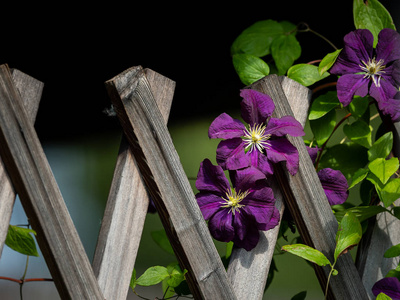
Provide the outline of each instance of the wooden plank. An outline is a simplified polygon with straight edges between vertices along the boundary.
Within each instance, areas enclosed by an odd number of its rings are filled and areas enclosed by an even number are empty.
[[[397,257],[389,258],[384,258],[384,252],[392,246],[400,243],[400,223],[398,219],[387,213],[381,213],[376,216],[376,218],[370,221],[370,230],[363,234],[362,240],[358,248],[356,265],[362,279],[362,281],[370,299],[375,299],[371,289],[376,282],[386,276],[387,272],[392,269],[396,268],[399,262]],[[393,123],[392,125],[390,120],[384,119],[384,123],[389,124],[389,129],[393,132],[393,155],[400,158],[400,122]],[[393,203],[397,206],[400,206],[400,198]]]
[[[228,269],[228,276],[236,294],[239,299],[262,299],[264,294],[264,290],[273,256],[276,242],[278,237],[279,229],[279,225],[268,231],[260,231],[260,240],[256,247],[251,251],[235,248],[232,253]],[[308,109],[311,99],[311,91],[301,84],[283,76],[279,78],[284,92],[294,113],[295,118],[304,126],[308,116]],[[276,198],[276,205],[282,217],[285,208],[283,200],[283,196],[275,179],[271,178],[269,182]]]
[[[285,205],[290,211],[295,221],[300,234],[305,243],[321,251],[332,261],[335,245],[335,238],[338,225],[330,207],[302,138],[289,136],[288,138],[294,146],[298,149],[300,161],[298,173],[293,177],[288,173],[283,165],[278,165],[275,171],[275,176],[277,179],[285,198]],[[336,265],[339,275],[331,277],[329,291],[328,295],[329,299],[369,299],[363,286],[359,274],[349,253],[341,256]],[[251,88],[270,95],[275,103],[274,117],[280,117],[287,115],[293,115],[292,111],[276,75],[270,75],[250,86]],[[329,267],[314,267],[322,288],[325,289]]]
[[[28,114],[28,117],[32,124],[35,122],[37,112],[43,89],[43,83],[28,75],[16,69],[12,69],[12,79],[14,84],[21,96],[23,104]],[[0,159],[0,183],[1,181],[0,190],[0,259],[8,230],[16,195],[15,191],[1,158]]]
[[[93,269],[105,299],[126,299],[130,281],[135,262],[149,203],[149,198],[135,159],[124,136],[121,143],[110,191],[93,260]],[[163,116],[165,123],[167,123],[175,87],[175,82],[149,69],[144,69],[146,77],[151,87],[152,93]]]
[[[195,299],[236,299],[229,282],[224,268],[197,203],[192,189],[181,164],[170,135],[152,94],[151,89],[143,73],[133,69],[129,69],[107,82],[106,86],[126,136],[128,139],[149,192],[156,205],[159,214],[176,255],[182,267],[188,269],[187,280]]]
[[[0,65],[0,153],[13,184],[31,224],[33,229],[37,232],[37,240],[61,297],[65,299],[104,299],[101,293],[87,256],[72,221],[67,208],[64,202],[33,126],[27,117],[27,113],[22,105],[22,100],[11,79],[10,72],[7,65]]]

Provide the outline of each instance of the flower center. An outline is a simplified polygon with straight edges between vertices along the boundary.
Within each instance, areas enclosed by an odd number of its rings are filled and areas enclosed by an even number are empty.
[[[374,83],[377,87],[380,87],[380,81],[382,73],[386,73],[383,71],[386,67],[386,65],[384,65],[384,61],[385,60],[381,59],[377,62],[376,61],[375,56],[371,61],[370,57],[367,62],[362,61],[363,65],[359,65],[362,70],[363,70],[365,74],[364,78],[372,78],[372,79]]]
[[[269,134],[265,134],[265,132],[266,126],[261,124],[259,125],[255,125],[245,130],[243,139],[246,146],[245,145],[245,150],[252,151],[256,149],[262,153],[263,149],[268,149],[270,145],[268,141],[270,139],[271,135]]]
[[[230,188],[226,193],[226,198],[221,197],[224,201],[225,202],[220,202],[220,204],[224,204],[220,207],[226,208],[230,208],[228,213],[232,212],[233,216],[237,212],[241,213],[240,212],[240,208],[244,207],[245,205],[240,204],[240,203],[244,198],[248,196],[250,192],[249,191],[243,192],[239,191],[237,192],[235,188]]]

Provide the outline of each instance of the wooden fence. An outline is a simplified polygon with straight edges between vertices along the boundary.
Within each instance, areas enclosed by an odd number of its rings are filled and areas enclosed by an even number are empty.
[[[89,261],[61,195],[33,126],[43,87],[41,82],[17,70],[10,70],[7,65],[0,65],[0,181],[0,252],[3,247],[15,197],[17,193],[33,228],[37,233],[37,240],[60,295],[62,299],[126,299],[132,272],[135,262],[150,197],[154,200],[159,215],[181,267],[188,269],[187,282],[195,299],[262,299],[280,226],[262,233],[259,244],[250,252],[240,249],[234,249],[227,271],[223,266],[179,159],[166,125],[175,89],[175,82],[153,71],[139,66],[130,68],[105,83],[111,100],[115,108],[124,132],[92,265]],[[329,258],[333,257],[337,224],[303,141],[301,137],[288,137],[299,151],[300,165],[298,173],[294,176],[289,176],[286,170],[279,165],[276,175],[271,183],[277,200],[276,204],[282,215],[285,209],[289,210],[305,243],[321,251]],[[356,267],[349,253],[338,259],[336,267],[340,274],[331,278],[329,299],[372,299],[371,286],[398,264],[392,259],[382,259],[384,251],[392,245],[400,242],[399,224],[385,214],[379,214],[367,241],[359,250],[361,259]],[[275,117],[291,115],[305,125],[312,94],[309,89],[285,77],[270,75],[248,87],[268,94],[275,100]],[[329,269],[315,266],[315,272],[324,290]],[[394,129],[398,146],[399,127],[395,124]]]

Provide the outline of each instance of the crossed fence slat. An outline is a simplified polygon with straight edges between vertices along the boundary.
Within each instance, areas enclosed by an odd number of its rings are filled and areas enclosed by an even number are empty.
[[[174,83],[154,72],[137,67],[132,68],[107,81],[106,85],[130,147],[123,138],[114,177],[93,264],[93,273],[65,206],[27,114],[21,104],[25,86],[21,86],[21,95],[16,92],[15,83],[11,81],[8,67],[3,65],[0,69],[0,152],[16,190],[20,195],[21,201],[34,229],[38,231],[38,241],[62,298],[80,299],[84,297],[88,299],[123,299],[126,295],[148,204],[148,195],[143,186],[142,179],[156,204],[161,219],[180,263],[189,270],[187,280],[196,299],[261,299],[277,236],[278,228],[262,234],[260,244],[253,251],[234,250],[227,274],[223,267],[177,155],[165,124],[172,98]],[[300,167],[298,175],[291,176],[280,166],[273,184],[279,210],[289,209],[305,242],[332,257],[337,223],[332,213],[301,138],[289,138],[298,149],[300,156]],[[310,98],[309,90],[286,78],[270,75],[249,87],[267,93],[275,100],[275,117],[292,114],[304,125]],[[369,299],[350,255],[345,255],[338,260],[337,267],[340,275],[331,279],[330,299]],[[323,288],[326,281],[327,269],[316,267],[316,273]],[[124,239],[112,249],[115,234],[122,234],[118,229],[125,226]],[[119,157],[133,161],[132,152],[136,160],[133,169],[122,167],[128,162]],[[124,270],[123,280],[118,284],[115,276],[121,278],[121,273],[114,275],[113,270]],[[118,198],[123,187],[124,202]],[[120,264],[133,255],[125,267]],[[31,91],[26,98],[35,98]],[[125,241],[133,236],[135,242]],[[132,189],[124,185],[129,181]],[[0,193],[2,203],[5,195]],[[129,209],[121,203],[130,204]],[[394,243],[392,238],[386,245]],[[249,275],[256,276],[249,281]],[[0,247],[5,242],[0,239]],[[22,168],[30,170],[23,173]]]
[[[16,69],[11,70],[13,83],[21,96],[22,101],[27,111],[28,117],[33,124],[36,118],[36,115],[39,105],[43,88],[43,83],[24,73]],[[6,238],[11,217],[16,195],[13,185],[6,171],[2,160],[0,157],[0,259],[1,257],[4,244]]]

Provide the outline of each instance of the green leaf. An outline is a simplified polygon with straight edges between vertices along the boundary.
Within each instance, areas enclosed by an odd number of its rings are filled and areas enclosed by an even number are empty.
[[[360,222],[356,216],[352,212],[347,212],[343,217],[339,225],[338,231],[336,237],[336,245],[334,255],[335,263],[339,256],[346,252],[352,247],[356,245],[360,242],[362,235],[362,230]]]
[[[322,117],[310,121],[310,127],[311,129],[318,146],[322,146],[328,139],[332,133],[336,125],[336,112],[335,110],[331,110]]]
[[[378,158],[369,163],[368,167],[371,172],[384,184],[386,184],[386,183],[390,177],[394,174],[399,167],[399,161],[397,157],[392,157],[391,159],[387,160],[383,158]]]
[[[353,187],[359,183],[367,177],[369,170],[364,168],[360,168],[360,169],[356,171],[352,177],[352,181],[348,188],[349,189]]]
[[[324,76],[322,75],[329,70],[335,62],[342,49],[339,49],[331,53],[329,53],[323,58],[318,67],[318,72],[320,76]]]
[[[160,266],[155,266],[147,269],[136,281],[136,285],[145,286],[149,286],[154,285],[159,283],[170,276],[166,267]]]
[[[36,246],[35,240],[31,234],[37,235],[33,229],[24,228],[12,225],[9,226],[5,242],[6,245],[15,251],[25,255],[34,256],[39,256]]]
[[[372,146],[368,151],[368,160],[371,161],[375,160],[377,158],[386,158],[390,153],[392,149],[393,145],[393,134],[390,130],[390,132],[388,132],[382,136],[377,140],[375,142]]]
[[[364,97],[354,96],[353,100],[351,102],[348,106],[349,111],[352,115],[353,116],[359,118],[363,117],[364,113],[366,112],[369,107],[369,97]]]
[[[326,152],[322,156],[319,166],[321,168],[325,168],[329,167],[333,169],[340,170],[348,180],[349,180],[354,173],[359,169],[364,167],[368,163],[367,156],[367,149],[355,143],[345,143],[341,144],[338,144],[328,148]]]
[[[274,39],[283,34],[284,30],[283,26],[277,22],[273,20],[263,20],[255,23],[247,28],[236,38],[231,47],[231,55],[243,53],[252,55],[258,57],[262,57],[270,54],[270,48],[272,43]]]
[[[382,292],[378,294],[376,298],[376,300],[392,300],[392,298],[388,296]]]
[[[166,233],[164,229],[162,229],[160,230],[151,232],[151,236],[158,246],[165,251],[170,254],[174,255],[174,252],[172,247],[170,243]]]
[[[366,29],[370,30],[374,37],[374,48],[378,41],[378,35],[380,31],[384,28],[389,28],[396,29],[392,18],[390,14],[386,9],[379,1],[375,0],[370,0],[366,1],[362,0],[354,0],[353,5],[353,15],[355,27],[357,29]]]
[[[261,59],[255,56],[248,54],[235,54],[232,58],[234,68],[243,84],[249,85],[262,78],[268,75],[270,71],[268,64]]]
[[[337,94],[335,91],[330,91],[318,97],[312,102],[310,109],[309,116],[309,120],[314,120],[324,116],[326,114],[333,109],[341,105],[338,99]]]
[[[381,189],[380,194],[380,198],[386,207],[389,207],[395,201],[400,198],[400,178],[393,178],[395,179],[390,179],[385,186]]]
[[[330,261],[328,260],[324,254],[317,250],[313,248],[303,244],[294,244],[290,245],[285,245],[282,247],[282,251],[283,250],[303,258],[316,264],[320,266],[331,265]]]
[[[360,223],[380,213],[388,211],[387,210],[387,209],[379,205],[377,206],[357,206],[349,208],[345,210],[335,212],[335,216],[339,223],[340,221],[341,223],[342,218],[349,212],[356,216]]]
[[[400,256],[400,244],[396,244],[398,245],[395,245],[391,247],[385,251],[384,256],[386,258],[390,258]]]
[[[392,213],[396,218],[400,220],[400,207],[397,206],[392,208]]]
[[[187,273],[187,269],[182,272],[179,267],[180,266],[176,266],[172,271],[170,274],[170,278],[167,280],[167,284],[171,287],[174,287],[172,288],[179,286],[181,282],[185,280],[185,274]]]
[[[290,67],[287,73],[287,76],[305,86],[309,86],[317,82],[318,81],[323,79],[330,75],[326,72],[321,75],[319,74],[318,67],[313,65],[307,64],[297,64]]]
[[[130,282],[130,286],[134,292],[136,285],[136,271],[134,268],[133,270]]]
[[[301,47],[299,43],[294,35],[282,35],[273,40],[271,47],[271,53],[278,71],[278,75],[284,75],[287,71],[300,56],[301,54]]]
[[[365,122],[360,119],[350,124],[345,124],[343,128],[343,130],[345,134],[350,140],[359,144],[367,148],[370,148],[372,144],[371,131],[371,129],[369,125]]]

